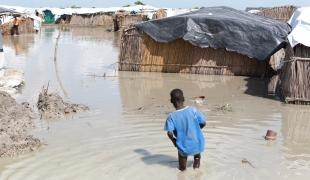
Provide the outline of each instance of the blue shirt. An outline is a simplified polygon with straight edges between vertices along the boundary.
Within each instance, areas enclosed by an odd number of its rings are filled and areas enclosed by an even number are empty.
[[[176,137],[176,143],[178,150],[182,153],[186,155],[195,155],[200,153],[204,151],[204,147],[205,143],[204,137],[200,127],[200,124],[204,124],[205,122],[205,118],[203,114],[194,108],[192,107],[186,107],[184,108],[170,113],[166,121],[164,129],[166,131],[174,133]]]

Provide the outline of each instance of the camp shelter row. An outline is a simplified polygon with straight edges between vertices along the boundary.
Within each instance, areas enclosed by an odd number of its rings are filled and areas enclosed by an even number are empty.
[[[280,77],[276,83],[280,88],[284,97],[287,102],[296,103],[309,104],[310,94],[308,90],[310,87],[310,68],[307,60],[310,48],[298,42],[294,49],[290,48],[287,38],[292,31],[291,26],[284,22],[292,15],[296,8],[294,7],[286,7],[287,11],[282,11],[282,16],[278,7],[272,10],[279,12],[273,14],[279,17],[277,20],[270,18],[270,13],[265,13],[266,17],[245,12],[226,7],[212,7],[210,8],[203,8],[197,11],[166,18],[136,24],[123,31],[120,51],[119,70],[124,71],[137,71],[156,72],[179,73],[191,73],[217,75],[237,75],[257,77],[270,77],[278,74]],[[301,60],[297,60],[296,55]],[[287,13],[284,18],[283,14]]]

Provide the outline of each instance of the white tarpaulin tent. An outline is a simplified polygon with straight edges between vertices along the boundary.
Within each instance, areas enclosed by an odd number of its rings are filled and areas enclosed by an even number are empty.
[[[292,29],[292,32],[289,34],[288,39],[292,47],[296,46],[298,44],[302,44],[305,46],[306,46],[310,47],[310,7],[304,7],[296,10],[289,21],[287,22],[291,25]]]

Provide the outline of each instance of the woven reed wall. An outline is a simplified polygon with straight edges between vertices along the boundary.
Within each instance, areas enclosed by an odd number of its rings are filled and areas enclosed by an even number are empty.
[[[267,8],[261,10],[261,11],[257,13],[259,15],[272,18],[278,20],[287,22],[290,18],[294,12],[297,8],[298,7],[292,6],[283,6],[279,7]]]
[[[237,53],[227,51],[223,49],[202,48],[194,46],[183,40],[179,39],[173,42],[167,43],[160,43],[156,42],[147,35],[143,35],[133,28],[124,31],[122,37],[119,66],[119,70],[124,71],[133,71],[156,72],[179,73],[207,74],[212,75],[233,75],[256,76],[256,77],[261,76],[266,73],[267,62],[263,61],[259,61]]]
[[[283,69],[281,75],[281,79],[282,93],[284,98],[287,103],[298,104],[303,104],[310,105],[310,48],[302,45],[297,45],[294,49],[294,55],[290,59],[286,59],[284,63]]]
[[[34,24],[32,19],[30,18],[20,18],[19,32],[20,34],[33,33],[35,32],[34,28]],[[10,21],[12,22],[2,24],[0,27],[1,27],[3,35],[11,35],[11,30],[13,26],[13,21]]]
[[[122,30],[129,27],[131,25],[139,22],[146,21],[147,21],[147,17],[148,16],[139,14],[137,15],[127,14],[121,13],[123,14],[116,14],[114,18],[114,29],[115,31]]]
[[[114,24],[113,21],[113,16],[108,14],[96,13],[98,14],[89,14],[85,15],[73,14],[70,21],[70,25],[81,26],[101,26],[110,27],[112,28]]]
[[[166,10],[162,9],[157,10],[154,14],[153,13],[152,19],[159,19],[167,17],[167,13]]]

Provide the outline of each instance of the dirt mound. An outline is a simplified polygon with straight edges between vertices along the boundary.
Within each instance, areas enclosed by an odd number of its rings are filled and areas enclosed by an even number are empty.
[[[28,103],[18,104],[8,93],[0,91],[0,157],[7,156],[13,156],[25,152],[29,152],[34,150],[38,148],[41,144],[40,140],[36,138],[29,134],[29,130],[30,130],[34,127],[34,123],[33,119],[37,117],[36,116],[28,105]]]
[[[85,111],[90,109],[87,106],[79,104],[73,104],[66,102],[62,99],[62,97],[55,93],[48,93],[48,88],[43,87],[41,93],[39,94],[39,98],[37,104],[38,109],[42,117],[46,119],[61,119],[65,117],[66,115]]]

